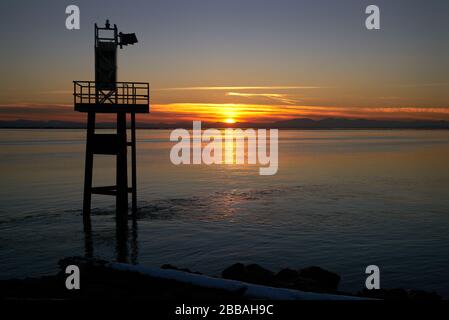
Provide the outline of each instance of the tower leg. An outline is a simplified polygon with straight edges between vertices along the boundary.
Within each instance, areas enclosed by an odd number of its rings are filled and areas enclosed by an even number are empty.
[[[126,126],[126,113],[117,113],[117,137],[118,147],[116,169],[116,210],[117,218],[123,219],[127,219],[128,203],[128,192],[127,169],[127,149]]]
[[[84,219],[83,229],[84,233],[85,257],[89,258],[93,258],[93,254],[94,250],[92,235],[92,229],[90,219],[90,217]]]
[[[131,137],[132,165],[132,211],[134,215],[137,211],[137,185],[136,178],[137,180],[136,165],[136,130],[135,117],[135,113],[131,113]]]
[[[89,112],[88,115],[87,130],[86,147],[85,170],[84,190],[83,207],[83,216],[84,222],[90,224],[91,202],[92,173],[93,169],[93,148],[95,128],[95,112]]]
[[[116,252],[117,256],[116,258],[118,262],[127,263],[128,263],[128,222],[125,215],[121,216],[123,217],[118,216],[116,220]]]

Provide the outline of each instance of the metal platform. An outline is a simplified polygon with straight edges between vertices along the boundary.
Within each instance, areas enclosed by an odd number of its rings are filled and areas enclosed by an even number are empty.
[[[74,107],[75,111],[84,112],[107,113],[149,113],[149,84],[142,82],[126,82],[104,83],[100,83],[93,81],[73,81],[73,85]]]

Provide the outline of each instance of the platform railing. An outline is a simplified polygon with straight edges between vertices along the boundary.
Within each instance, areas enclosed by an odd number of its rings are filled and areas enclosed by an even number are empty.
[[[74,104],[90,104],[97,105],[101,104],[136,105],[149,105],[149,83],[139,82],[126,82],[104,83],[100,83],[93,81],[73,81],[73,88]]]

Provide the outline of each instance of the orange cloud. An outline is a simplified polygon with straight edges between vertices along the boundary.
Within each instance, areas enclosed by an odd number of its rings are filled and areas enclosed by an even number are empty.
[[[305,89],[320,89],[326,87],[314,86],[200,86],[196,87],[184,87],[164,88],[154,89],[157,91],[208,91],[219,90],[217,91],[224,90],[226,91],[231,90],[282,90]]]
[[[173,115],[176,115],[176,119],[188,120],[195,119],[217,122],[226,120],[230,118],[240,122],[268,122],[280,120],[305,117],[314,118],[339,117],[346,118],[388,119],[418,119],[441,120],[449,120],[449,108],[445,107],[439,108],[414,107],[394,108],[387,108],[383,107],[379,108],[363,107],[365,108],[347,107],[309,106],[277,105],[235,104],[182,103],[158,105],[152,107],[153,115],[164,115],[173,119]]]
[[[267,93],[245,93],[229,92],[225,95],[230,96],[234,96],[250,98],[259,97],[267,98],[272,100],[286,104],[294,104],[298,102],[299,101],[289,98],[289,96],[285,94]]]
[[[151,105],[149,114],[139,116],[139,122],[156,123],[172,123],[184,121],[200,120],[210,122],[224,122],[228,121],[245,122],[259,122],[263,123],[298,118],[311,118],[316,119],[333,117],[344,118],[358,118],[383,120],[388,119],[431,120],[449,120],[449,107],[344,107],[322,106],[306,106],[285,104],[279,105],[220,103],[170,103]],[[72,105],[19,104],[12,105],[0,105],[0,120],[16,120],[20,119],[33,120],[58,120],[80,122],[85,122],[85,114],[75,112]],[[113,121],[115,116],[107,115],[102,115],[100,121]]]

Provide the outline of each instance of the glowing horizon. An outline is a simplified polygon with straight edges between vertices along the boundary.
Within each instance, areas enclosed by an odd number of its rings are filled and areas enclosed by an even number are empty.
[[[229,124],[242,123],[273,123],[277,121],[305,118],[315,119],[332,118],[383,120],[449,120],[449,108],[443,107],[439,108],[431,107],[348,107],[293,105],[273,105],[230,103],[171,103],[167,104],[155,104],[150,106],[150,114],[143,114],[139,116],[139,122],[146,123],[158,123],[167,124],[197,120],[213,123],[225,123]],[[6,121],[24,120],[35,121],[54,121],[85,122],[85,116],[74,111],[72,104],[57,104],[53,105],[41,104],[22,104],[18,105],[0,105],[1,120]],[[107,115],[102,115],[100,119],[107,122],[113,120],[115,116]]]
[[[139,116],[140,121],[148,123],[161,123],[166,124],[184,121],[198,120],[231,124],[240,123],[267,123],[298,118],[310,118],[315,119],[330,118],[394,120],[449,120],[449,106],[439,105],[436,101],[426,104],[427,99],[421,99],[424,106],[419,106],[416,98],[409,99],[399,95],[367,97],[337,101],[328,100],[327,96],[333,94],[337,96],[342,89],[338,87],[312,86],[297,85],[293,86],[278,86],[214,86],[156,89],[150,92],[150,114]],[[48,121],[52,120],[78,122],[85,121],[83,116],[74,112],[69,90],[55,90],[40,94],[41,102],[35,103],[25,102],[4,104],[0,104],[1,119],[11,121],[15,120]],[[423,87],[428,90],[429,86],[444,90],[447,84],[428,84]],[[103,115],[106,121],[112,120],[111,116]],[[45,101],[55,101],[52,103],[45,103]],[[398,90],[404,90],[400,86]]]

